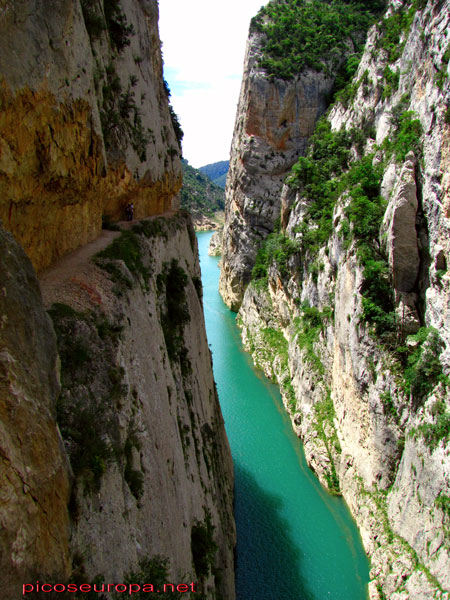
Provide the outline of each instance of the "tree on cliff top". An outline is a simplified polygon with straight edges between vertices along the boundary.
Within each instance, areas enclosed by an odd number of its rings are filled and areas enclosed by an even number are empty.
[[[331,74],[342,62],[342,57],[346,52],[357,53],[362,50],[368,28],[374,22],[374,18],[385,6],[385,0],[362,1],[350,0],[333,0],[329,3],[322,0],[272,0],[251,20],[251,31],[263,33],[261,67],[270,75],[283,79],[289,79],[299,74],[307,67],[326,72]]]

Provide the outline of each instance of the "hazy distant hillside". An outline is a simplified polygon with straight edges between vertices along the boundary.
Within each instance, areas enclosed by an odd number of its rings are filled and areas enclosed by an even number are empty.
[[[199,168],[199,170],[203,173],[207,175],[215,184],[223,188],[225,188],[226,177],[229,169],[229,161],[219,161],[221,162],[212,163]]]
[[[216,212],[224,210],[224,190],[211,181],[209,177],[203,173],[189,165],[187,161],[183,159],[182,163],[183,175],[183,185],[181,191],[181,206],[193,214],[193,216],[200,214],[210,217]]]

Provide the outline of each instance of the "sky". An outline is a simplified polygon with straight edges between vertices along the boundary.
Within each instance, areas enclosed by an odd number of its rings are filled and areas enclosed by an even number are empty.
[[[159,26],[164,63],[164,74],[171,91],[171,103],[178,116],[184,133],[183,146],[183,156],[196,168],[215,162],[228,159],[229,155],[243,70],[243,64],[250,20],[266,1],[262,0],[159,0],[160,21]]]

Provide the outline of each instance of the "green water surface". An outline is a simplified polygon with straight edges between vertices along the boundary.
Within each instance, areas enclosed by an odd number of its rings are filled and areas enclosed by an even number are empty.
[[[211,233],[197,233],[201,263],[207,336],[213,354],[214,372],[235,468],[235,515],[238,535],[236,580],[237,600],[366,600],[369,567],[357,528],[344,501],[327,493],[307,466],[301,443],[295,435],[281,401],[278,389],[253,367],[250,358],[243,350],[235,320],[236,315],[227,309],[218,293],[218,259],[208,256],[207,251]]]

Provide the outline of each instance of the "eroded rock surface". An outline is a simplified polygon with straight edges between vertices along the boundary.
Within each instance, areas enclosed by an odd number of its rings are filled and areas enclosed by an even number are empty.
[[[181,186],[180,149],[174,131],[163,80],[158,23],[158,8],[156,0],[120,2],[117,14],[124,17],[123,46],[113,43],[102,2],[88,4],[83,14],[81,1],[63,0],[55,11],[53,5],[33,0],[3,3],[0,14],[0,98],[2,113],[0,128],[0,216],[6,228],[14,233],[39,271],[65,253],[94,239],[101,229],[103,214],[114,220],[125,219],[125,207],[132,197],[137,218],[164,212],[178,206],[177,194]],[[103,21],[103,28],[96,33],[86,13]],[[132,28],[127,35],[124,27]]]
[[[2,524],[0,535],[0,557],[2,595],[6,598],[19,598],[22,592],[21,585],[37,578],[58,581],[66,579],[70,573],[69,538],[69,515],[67,509],[70,493],[70,468],[56,422],[56,404],[59,392],[58,363],[56,340],[50,319],[45,311],[37,279],[30,262],[23,250],[10,234],[0,226],[0,485],[0,520]]]
[[[263,239],[273,231],[275,222],[280,215],[279,197],[284,179],[299,156],[304,153],[308,138],[312,134],[317,119],[326,110],[326,99],[333,85],[333,78],[311,70],[307,71],[292,81],[269,80],[258,66],[258,62],[261,57],[260,34],[252,33],[249,38],[244,66],[244,73],[237,112],[231,150],[230,169],[227,179],[226,194],[226,213],[224,233],[223,260],[220,282],[220,292],[226,304],[233,310],[238,310],[246,287],[250,279],[257,251]]]

